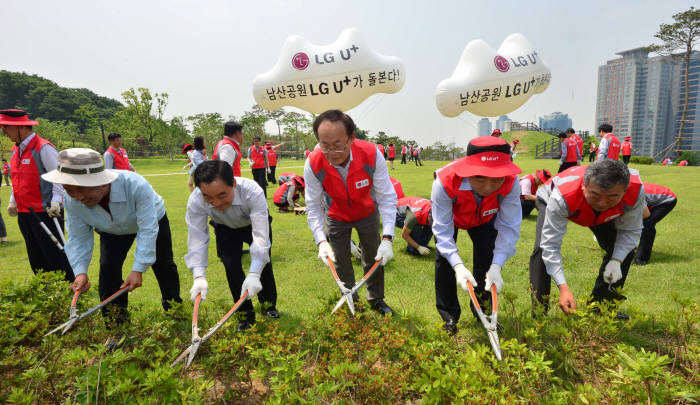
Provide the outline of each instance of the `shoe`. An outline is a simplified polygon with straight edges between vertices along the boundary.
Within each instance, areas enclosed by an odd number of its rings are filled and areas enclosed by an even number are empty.
[[[281,317],[277,309],[273,307],[267,308],[269,309],[263,311],[264,316],[274,319],[278,319]]]
[[[372,309],[376,311],[380,314],[386,316],[392,316],[394,313],[392,309],[381,299],[375,302],[371,303],[371,305]]]
[[[626,321],[627,321],[630,319],[629,315],[621,312],[617,312],[616,317],[617,320]]]
[[[121,347],[123,344],[125,339],[124,337],[119,335],[114,335],[116,336],[109,337],[106,341],[104,345],[108,352],[113,352],[117,349]]]
[[[635,258],[634,263],[636,265],[643,266],[648,264],[648,262],[637,258]]]
[[[457,333],[458,329],[456,322],[454,320],[450,319],[451,320],[446,321],[443,326],[442,328],[448,335],[453,336]]]
[[[240,332],[243,332],[250,329],[254,324],[255,323],[254,321],[252,322],[246,319],[247,320],[243,320],[238,323],[236,330]]]

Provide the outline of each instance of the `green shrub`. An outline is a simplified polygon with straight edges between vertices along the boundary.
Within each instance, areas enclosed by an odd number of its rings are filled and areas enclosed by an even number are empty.
[[[685,160],[689,161],[688,162],[688,166],[695,166],[700,165],[700,152],[696,152],[684,151],[679,156],[674,162],[674,165],[677,165],[680,161]]]
[[[640,156],[631,156],[630,158],[630,162],[633,163],[639,164],[650,165],[654,163],[654,159],[652,157]]]

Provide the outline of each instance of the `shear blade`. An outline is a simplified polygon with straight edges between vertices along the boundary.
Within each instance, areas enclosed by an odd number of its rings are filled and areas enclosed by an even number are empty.
[[[346,294],[345,296],[344,294],[339,300],[335,306],[332,311],[332,315],[334,313],[340,308],[347,298]]]

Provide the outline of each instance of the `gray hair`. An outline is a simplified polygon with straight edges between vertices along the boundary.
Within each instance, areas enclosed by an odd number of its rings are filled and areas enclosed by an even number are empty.
[[[620,184],[624,186],[626,189],[630,181],[630,173],[626,165],[621,161],[613,159],[601,159],[603,160],[598,160],[588,166],[584,176],[584,185],[588,185],[592,183],[601,188],[608,190]]]

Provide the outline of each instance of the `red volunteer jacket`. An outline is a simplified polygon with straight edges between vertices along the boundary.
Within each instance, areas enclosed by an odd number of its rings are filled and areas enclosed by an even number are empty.
[[[624,141],[621,148],[623,157],[624,156],[628,156],[631,155],[632,144],[628,141]]]
[[[241,155],[240,148],[238,144],[227,137],[223,137],[217,144],[212,155],[212,159],[215,160],[219,159],[218,152],[220,147],[227,144],[232,146],[236,152],[236,157],[233,163],[233,173],[235,177],[241,177],[241,168],[240,163]]]
[[[578,147],[575,139],[570,138],[565,139],[567,149],[567,153],[565,157],[565,162],[569,163],[572,162],[578,162],[577,155]]]
[[[571,135],[570,139],[576,140],[575,141],[580,155],[583,156],[583,140],[575,133]]]
[[[121,170],[131,170],[130,164],[128,158],[128,156],[125,149],[122,148],[116,149],[111,146],[106,151],[111,154],[113,158],[114,165],[114,169]]]
[[[42,138],[35,134],[32,140],[28,143],[21,156],[19,154],[19,146],[13,145],[10,157],[12,189],[18,212],[28,213],[30,207],[39,212],[43,212],[45,206],[50,205],[52,197],[52,183],[44,181],[40,176],[47,172],[40,158],[40,150],[44,145],[54,145],[47,140]]]
[[[395,147],[393,146],[389,146],[388,149],[388,157],[391,158],[395,158]]]
[[[431,208],[431,201],[424,198],[418,197],[404,197],[399,199],[397,203],[397,207],[408,207],[413,213],[416,217],[420,225],[427,226]]]
[[[249,148],[250,157],[253,162],[252,169],[258,169],[266,167],[265,162],[265,158],[264,154],[265,150],[261,145],[256,149],[254,145]]]
[[[661,204],[670,202],[676,200],[677,196],[674,194],[670,188],[660,185],[649,183],[643,183],[645,194],[645,200],[647,204],[648,208],[652,208]]]
[[[607,158],[612,159],[619,160],[619,157],[621,146],[619,139],[612,133],[608,133],[604,138],[608,140],[608,154]]]
[[[277,156],[275,151],[274,148],[267,148],[268,158],[268,162],[270,167],[276,166],[277,164]]]
[[[7,163],[3,163],[2,173],[4,174],[8,174],[10,170],[10,165]]]
[[[401,183],[396,179],[390,176],[390,180],[394,188],[397,195],[397,198],[404,198],[404,192],[403,192]]]

